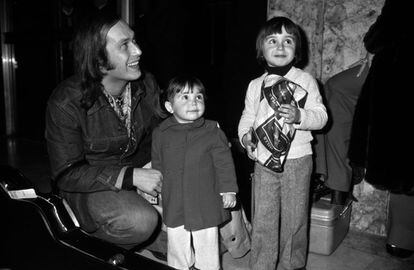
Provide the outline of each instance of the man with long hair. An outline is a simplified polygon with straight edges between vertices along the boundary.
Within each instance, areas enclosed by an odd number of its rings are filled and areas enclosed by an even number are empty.
[[[162,111],[159,105],[159,88],[152,75],[143,72],[140,68],[139,64],[142,51],[135,41],[134,34],[126,22],[117,17],[106,16],[92,18],[79,29],[74,40],[74,58],[76,74],[59,84],[48,100],[46,116],[46,138],[53,180],[63,198],[67,200],[84,230],[99,238],[129,249],[146,241],[154,232],[160,222],[157,212],[144,198],[137,194],[137,190],[156,196],[161,190],[162,176],[159,171],[142,167],[151,160],[151,133],[162,117]]]

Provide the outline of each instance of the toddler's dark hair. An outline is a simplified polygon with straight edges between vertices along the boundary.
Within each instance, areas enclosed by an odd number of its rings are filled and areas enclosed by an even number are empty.
[[[274,34],[282,34],[282,26],[284,26],[286,32],[290,34],[294,37],[296,45],[295,52],[295,57],[293,61],[293,64],[299,63],[302,59],[301,33],[298,25],[289,19],[285,17],[280,16],[278,17],[274,17],[263,24],[259,31],[258,35],[256,39],[256,45],[257,59],[260,64],[265,64],[265,59],[264,59],[262,50],[263,44],[267,36]]]
[[[186,86],[191,90],[195,88],[196,87],[198,88],[200,93],[203,94],[205,100],[206,98],[206,90],[202,82],[196,77],[189,75],[183,75],[175,77],[169,81],[168,86],[164,94],[163,102],[168,101],[172,102],[174,98],[175,95],[183,90]]]

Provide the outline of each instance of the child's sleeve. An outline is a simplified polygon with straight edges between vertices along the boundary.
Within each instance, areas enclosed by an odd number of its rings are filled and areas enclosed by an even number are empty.
[[[152,168],[157,170],[161,170],[161,136],[160,131],[157,127],[153,132],[152,135],[152,139],[151,158],[151,162]]]
[[[242,141],[243,136],[248,132],[253,125],[256,118],[256,114],[257,108],[255,108],[255,101],[257,89],[255,89],[253,81],[250,83],[246,92],[245,101],[245,106],[240,119],[238,127],[238,133],[239,139],[244,148]]]
[[[215,169],[215,173],[218,180],[219,186],[219,193],[235,192],[236,194],[238,191],[237,181],[234,164],[231,152],[227,138],[223,131],[218,127],[214,130],[216,130],[216,142],[211,151],[211,153]]]
[[[294,124],[294,128],[302,130],[318,130],[324,127],[327,122],[328,118],[327,112],[322,100],[322,97],[319,91],[318,85],[315,79],[309,75],[308,84],[303,88],[307,90],[308,94],[306,102],[303,108],[299,108],[301,116],[300,123],[298,124]]]

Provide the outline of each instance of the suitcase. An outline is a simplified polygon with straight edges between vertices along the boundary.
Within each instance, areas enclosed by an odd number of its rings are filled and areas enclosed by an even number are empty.
[[[7,165],[0,165],[0,214],[1,218],[0,227],[0,269],[49,269],[70,270],[77,269],[100,270],[136,270],[140,269],[169,270],[174,269],[166,265],[110,243],[92,236],[80,228],[78,222],[64,199],[54,194],[43,194],[35,190],[34,184],[17,169]]]
[[[313,203],[311,210],[309,245],[309,251],[313,253],[324,255],[329,255],[334,252],[345,237],[349,229],[352,205],[352,200],[348,200],[344,206],[330,204],[330,197],[328,195],[323,197],[319,200]]]

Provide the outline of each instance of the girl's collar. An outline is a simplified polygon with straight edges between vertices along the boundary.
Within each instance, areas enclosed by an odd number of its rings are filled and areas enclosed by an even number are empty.
[[[183,130],[201,127],[204,124],[205,120],[203,117],[201,117],[193,122],[189,123],[179,123],[173,115],[170,116],[170,117],[166,119],[162,124],[161,122],[160,129],[162,130],[166,130],[167,128],[174,127]]]
[[[293,65],[293,63],[291,63],[287,65],[282,67],[272,67],[266,64],[265,66],[265,70],[269,73],[267,74],[273,74],[281,76],[283,76],[287,74]]]

